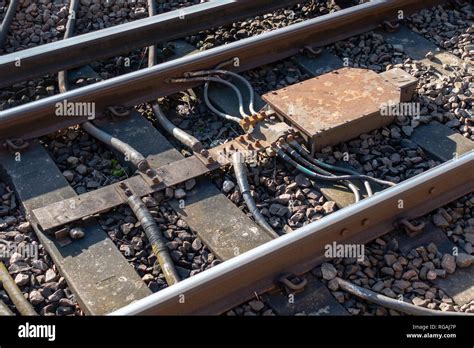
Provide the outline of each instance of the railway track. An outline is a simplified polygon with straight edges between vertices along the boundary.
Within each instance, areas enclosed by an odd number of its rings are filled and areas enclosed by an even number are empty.
[[[460,104],[452,117],[466,124],[464,135],[439,122],[420,121],[420,96],[415,94],[419,77],[424,83],[425,75],[405,71],[406,58],[447,80],[454,75],[471,72],[471,77],[456,83],[472,85],[472,67],[461,58],[440,49],[396,20],[441,2],[385,1],[360,4],[228,44],[197,52],[189,42],[176,40],[213,26],[224,25],[294,3],[216,1],[154,16],[153,1],[149,8],[150,17],[88,34],[73,36],[75,16],[69,16],[64,40],[0,56],[1,88],[59,71],[59,94],[0,111],[0,141],[6,146],[0,153],[2,169],[41,245],[49,255],[85,314],[221,314],[257,296],[256,308],[270,308],[278,314],[347,314],[347,308],[340,305],[352,294],[364,297],[364,291],[355,285],[373,289],[376,282],[347,277],[337,262],[335,267],[325,252],[329,244],[362,246],[380,238],[404,225],[415,232],[424,226],[411,222],[473,192],[474,151],[467,111],[473,96],[451,102]],[[392,284],[384,285],[378,305],[411,314],[466,314],[471,312],[473,264],[468,233],[456,258],[448,251],[453,244],[430,224],[425,232],[409,238],[399,234],[400,246],[390,254],[400,257],[423,244],[436,251],[424,273],[444,270],[456,261],[460,269],[438,280],[437,287],[454,300],[455,306],[437,306],[444,312],[435,312],[425,302],[402,297],[413,289],[389,293]],[[121,174],[109,185],[89,184],[79,192],[71,187],[76,175],[69,168],[79,171],[77,157],[65,157],[69,167],[58,162],[57,149],[37,138],[78,124],[87,133],[110,148],[110,155],[122,163]],[[337,163],[328,151],[369,132],[385,133],[394,122],[401,122],[408,164],[416,169],[404,176],[391,165],[382,175],[374,168],[353,168],[349,151],[341,151]],[[185,90],[189,99],[202,95],[207,108],[237,129],[234,137],[212,146],[170,123],[161,98]],[[367,69],[361,69],[348,57],[340,56],[340,43],[373,30],[405,61],[400,67],[388,67],[380,57]],[[260,88],[262,95],[253,95],[251,74],[261,66],[290,58],[308,77],[276,89]],[[102,81],[99,72],[86,64],[148,45],[148,68]],[[286,186],[270,204],[255,201],[255,179],[250,186],[247,173],[275,162],[294,175],[278,184]],[[141,225],[149,251],[146,263],[157,277],[144,281],[142,262],[122,238]],[[105,231],[114,223],[113,212],[126,215],[128,226],[120,225],[121,239],[115,231],[111,240]],[[158,64],[156,57],[157,31],[173,53]],[[312,221],[300,223],[307,211],[297,207],[314,204]],[[74,82],[81,78],[100,82],[78,88]],[[179,226],[163,231],[165,219],[181,222]],[[397,104],[414,108],[399,114],[391,114]],[[145,109],[148,120],[133,107],[141,103],[149,103]],[[395,154],[395,141],[384,146],[389,155]],[[427,166],[416,167],[422,156],[431,162]],[[403,274],[387,261],[399,281]],[[77,2],[71,1],[69,13],[77,12]],[[289,215],[289,223],[282,227],[280,218]],[[202,21],[219,12],[215,22]],[[223,193],[211,182],[211,177],[221,185]],[[366,295],[365,300],[373,301],[374,294]],[[138,274],[126,261],[137,265]],[[245,202],[243,209],[232,203]],[[420,280],[434,281],[423,275]]]

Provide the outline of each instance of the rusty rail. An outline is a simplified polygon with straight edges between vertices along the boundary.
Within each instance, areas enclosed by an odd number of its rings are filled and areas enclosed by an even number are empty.
[[[50,97],[0,112],[0,141],[13,138],[22,138],[26,139],[38,137],[60,129],[88,121],[87,117],[59,117],[55,115],[56,105],[65,101],[72,103],[94,103],[97,117],[100,117],[109,106],[115,105],[117,100],[122,100],[125,106],[131,106],[201,84],[199,82],[184,84],[165,83],[171,78],[182,77],[185,72],[211,69],[218,64],[237,57],[239,62],[234,71],[243,71],[286,58],[299,53],[300,49],[306,45],[321,46],[373,29],[386,20],[397,18],[400,9],[406,14],[442,1],[431,0],[421,3],[417,0],[380,0],[369,2],[270,32],[181,58],[71,91],[63,94]],[[67,61],[63,56],[60,61]]]
[[[266,0],[218,0],[192,6],[123,24],[60,41],[20,51],[0,57],[0,88],[23,81],[79,66],[84,65],[93,60],[99,60],[119,55],[142,47],[183,37],[202,30],[220,26],[279,8],[293,5],[299,1],[293,0],[282,0],[278,1]]]
[[[474,150],[456,159],[452,160],[414,177],[358,203],[340,210],[322,219],[309,224],[291,233],[269,242],[182,282],[129,305],[112,313],[112,315],[157,315],[214,314],[221,313],[253,297],[255,293],[265,292],[273,288],[276,280],[286,273],[301,274],[310,270],[324,259],[325,245],[336,241],[340,243],[366,243],[394,229],[394,225],[402,218],[412,219],[426,214],[474,190],[474,184],[470,173],[474,172]],[[398,203],[401,198],[404,202],[404,209],[398,209]]]

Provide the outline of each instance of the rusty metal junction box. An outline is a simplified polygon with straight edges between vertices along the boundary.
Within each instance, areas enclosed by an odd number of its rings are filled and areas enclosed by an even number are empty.
[[[282,89],[265,94],[263,98],[277,113],[284,120],[298,129],[313,153],[328,145],[334,145],[354,138],[362,134],[387,125],[393,122],[396,115],[383,111],[402,102],[410,101],[418,80],[400,69],[393,69],[382,74],[378,74],[370,70],[354,68],[342,68],[331,72]]]

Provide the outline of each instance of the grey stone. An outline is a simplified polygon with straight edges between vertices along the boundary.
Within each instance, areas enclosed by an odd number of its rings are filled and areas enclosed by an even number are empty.
[[[58,278],[57,274],[56,273],[53,269],[49,269],[46,271],[45,278],[45,282],[47,283],[56,281]]]
[[[444,254],[442,259],[441,266],[448,274],[453,274],[456,268],[456,262],[454,256],[449,254]]]
[[[337,275],[337,271],[335,267],[332,264],[328,263],[323,263],[321,266],[322,277],[327,280],[331,280],[335,278]]]
[[[29,283],[29,279],[30,279],[29,275],[21,273],[20,273],[16,275],[14,280],[17,285],[19,286],[23,286]]]
[[[228,193],[235,187],[235,183],[229,180],[226,180],[223,182],[222,189],[225,193]]]
[[[456,257],[456,265],[461,268],[465,268],[470,266],[474,264],[474,256],[464,253],[459,253]]]
[[[305,188],[311,187],[311,183],[309,179],[303,174],[298,174],[297,176],[296,174],[295,180],[296,184],[300,187]]]
[[[175,190],[174,195],[177,200],[178,198],[178,200],[183,198],[187,196],[186,191],[180,188],[179,188]]]

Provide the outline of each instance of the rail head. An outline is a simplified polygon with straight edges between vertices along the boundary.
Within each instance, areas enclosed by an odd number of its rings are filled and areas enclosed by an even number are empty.
[[[381,24],[384,20],[397,18],[398,13],[401,9],[408,13],[416,9],[441,2],[437,0],[430,0],[421,4],[416,0],[378,0],[358,5],[269,32],[197,53],[141,70],[73,90],[62,94],[49,97],[0,112],[0,141],[18,138],[29,139],[45,135],[63,128],[87,122],[89,117],[57,116],[57,106],[66,102],[72,104],[95,103],[95,117],[101,117],[107,108],[116,105],[118,99],[125,106],[129,107],[199,85],[200,82],[179,84],[167,83],[170,78],[182,77],[184,73],[191,71],[211,69],[218,64],[239,57],[239,66],[232,70],[240,72],[283,59],[299,53],[301,48],[309,44],[320,46],[358,34],[374,28]],[[39,129],[38,124],[42,125]]]
[[[5,87],[20,82],[86,64],[91,61],[104,59],[126,53],[150,45],[183,37],[204,30],[220,26],[279,8],[296,4],[297,0],[282,0],[277,2],[269,0],[215,0],[156,15],[62,40],[0,56],[0,87]]]
[[[365,243],[394,229],[394,223],[403,218],[416,218],[474,190],[474,182],[471,177],[474,172],[474,150],[457,158],[442,164],[362,201],[356,205],[349,206],[319,220],[309,224],[216,266],[206,271],[116,311],[109,315],[174,315],[197,314],[218,314],[249,299],[254,293],[270,289],[280,274],[289,272],[298,274],[310,270],[323,259],[325,245],[335,241],[339,243]],[[404,209],[399,209],[399,200],[404,200]]]

